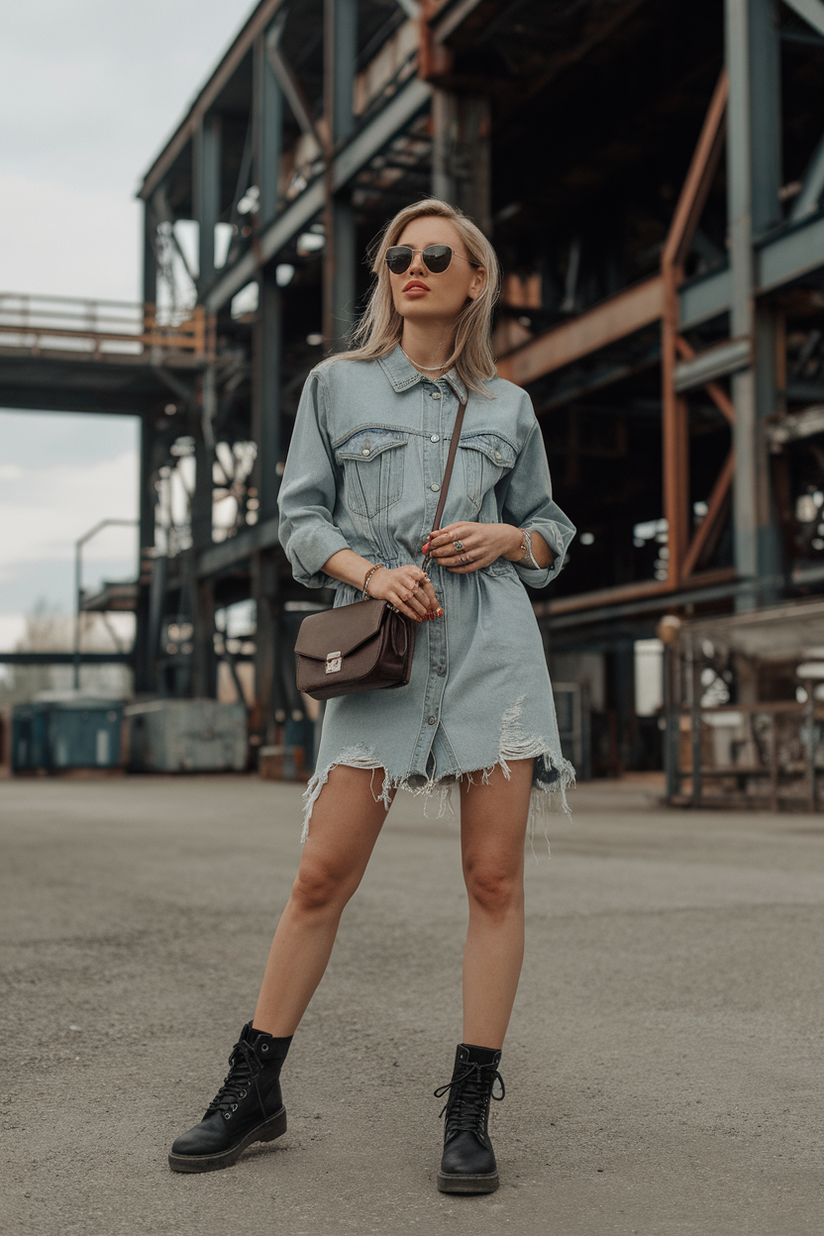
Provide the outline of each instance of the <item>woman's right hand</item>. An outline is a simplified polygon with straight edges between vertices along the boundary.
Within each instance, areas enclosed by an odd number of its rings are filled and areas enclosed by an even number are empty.
[[[411,563],[394,569],[381,567],[371,575],[368,586],[369,597],[385,599],[404,615],[418,622],[442,616],[443,612],[431,582],[423,570]]]

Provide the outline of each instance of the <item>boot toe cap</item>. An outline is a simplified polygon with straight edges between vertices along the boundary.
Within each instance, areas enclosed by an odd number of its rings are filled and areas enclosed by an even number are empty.
[[[201,1156],[220,1152],[226,1148],[226,1130],[219,1125],[215,1125],[214,1116],[205,1119],[178,1137],[174,1142],[171,1149],[172,1154],[177,1155]]]
[[[461,1132],[447,1142],[444,1148],[441,1171],[444,1175],[457,1176],[463,1175],[476,1176],[491,1175],[497,1171],[495,1156],[490,1146],[485,1146],[472,1132]]]

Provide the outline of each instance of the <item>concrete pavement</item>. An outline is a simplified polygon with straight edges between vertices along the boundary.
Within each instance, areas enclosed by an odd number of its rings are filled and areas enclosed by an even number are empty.
[[[824,816],[677,812],[658,808],[652,783],[600,783],[572,795],[575,819],[554,821],[552,860],[527,863],[528,954],[502,1067],[508,1095],[492,1112],[502,1187],[487,1198],[444,1197],[435,1190],[440,1131],[433,1089],[448,1079],[460,1025],[460,959],[465,916],[455,824],[424,817],[418,801],[398,796],[363,886],[346,913],[331,967],[297,1035],[283,1076],[290,1131],[278,1143],[254,1148],[232,1169],[200,1176],[173,1175],[165,1162],[169,1141],[199,1118],[223,1077],[226,1058],[242,1023],[249,1018],[276,917],[288,892],[299,852],[299,787],[232,777],[0,781],[0,924],[2,928],[2,1158],[0,1229],[5,1236],[264,1236],[361,1236],[547,1234],[554,1236],[808,1236],[822,1227],[822,1040],[824,1036]]]

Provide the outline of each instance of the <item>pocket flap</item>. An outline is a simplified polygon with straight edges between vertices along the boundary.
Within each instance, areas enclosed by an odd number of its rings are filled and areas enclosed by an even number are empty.
[[[366,464],[387,450],[407,445],[408,434],[388,430],[368,429],[359,431],[335,448],[335,453],[338,460],[355,460]]]
[[[345,657],[379,632],[387,606],[384,600],[373,598],[308,616],[301,624],[295,644],[295,653],[316,660],[324,661],[330,653],[336,652]]]
[[[515,461],[515,450],[506,440],[494,434],[477,433],[470,435],[463,435],[459,443],[462,448],[476,450],[487,456],[493,463],[502,468],[512,468]]]

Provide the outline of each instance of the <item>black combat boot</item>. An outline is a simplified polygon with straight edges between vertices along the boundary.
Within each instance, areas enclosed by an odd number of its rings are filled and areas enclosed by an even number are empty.
[[[504,1084],[498,1069],[502,1051],[459,1043],[451,1082],[435,1091],[435,1097],[449,1096],[440,1116],[446,1114],[443,1155],[438,1178],[438,1190],[448,1193],[486,1193],[495,1191],[500,1183],[493,1148],[488,1135],[488,1117],[491,1097],[499,1101],[504,1097]],[[495,1096],[493,1089],[496,1080],[500,1083],[501,1093]]]
[[[209,1106],[202,1121],[174,1141],[169,1158],[171,1169],[184,1172],[202,1172],[226,1167],[234,1163],[246,1147],[255,1142],[273,1140],[287,1131],[286,1112],[282,1100],[279,1076],[292,1038],[274,1038],[265,1032],[254,1030],[250,1021],[243,1028],[229,1058],[230,1069],[218,1093]]]

